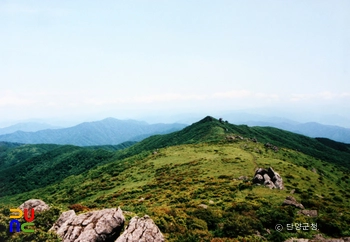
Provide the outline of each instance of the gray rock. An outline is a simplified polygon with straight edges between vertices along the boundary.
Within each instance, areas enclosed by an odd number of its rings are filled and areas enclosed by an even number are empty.
[[[309,239],[304,239],[300,238],[302,239],[294,238],[290,238],[290,239],[283,241],[286,242],[309,242]]]
[[[163,235],[159,229],[153,221],[148,215],[145,215],[145,216],[141,218],[137,217],[137,216],[132,218],[129,224],[123,233],[115,242],[164,242],[165,240]]]
[[[318,215],[318,211],[316,210],[304,210],[306,209],[298,211],[298,214],[302,214],[306,216],[313,217],[317,217]]]
[[[316,234],[313,238],[308,241],[311,242],[345,242],[350,241],[350,237],[336,238],[324,238],[322,234]]]
[[[264,183],[264,179],[262,175],[258,174],[256,174],[253,180],[253,183],[263,184]]]
[[[207,209],[208,207],[208,206],[204,204],[201,204],[197,206],[200,207],[204,209]]]
[[[269,167],[267,171],[267,173],[272,179],[275,175],[275,170],[274,172],[273,168]]]
[[[255,172],[255,174],[261,174],[263,176],[265,174],[267,174],[267,170],[262,168],[258,168]]]
[[[95,211],[90,212],[78,215],[72,210],[62,213],[61,215],[50,230],[55,232],[62,238],[63,242],[90,242],[110,240],[115,240],[119,235],[124,224],[125,220],[121,209],[111,208],[113,209],[106,209]]]
[[[327,239],[322,236],[323,235],[318,234],[314,236],[315,237],[311,239],[307,239],[299,238],[300,239],[295,238],[291,238],[285,241],[286,242],[345,242],[350,241],[350,239],[349,237],[339,238],[327,238]]]
[[[263,175],[264,181],[264,183],[271,181],[271,177],[267,174],[265,174]]]
[[[69,220],[73,220],[76,216],[75,212],[73,211],[75,210],[68,210],[70,211],[63,212],[53,226],[50,230],[55,231],[57,231],[65,222]]]
[[[276,188],[275,184],[270,180],[265,180],[264,185],[269,188],[272,189]]]
[[[281,176],[270,167],[267,170],[262,168],[258,168],[255,173],[253,180],[253,183],[258,184],[263,184],[271,189],[275,188],[280,189],[284,189],[283,181]]]
[[[43,201],[38,199],[31,199],[29,200],[28,200],[19,206],[19,210],[20,209],[23,211],[25,209],[31,210],[33,208],[35,212],[42,212],[50,209],[48,205]]]
[[[290,196],[287,196],[282,205],[289,205],[293,206],[297,208],[304,209],[304,206],[300,203],[298,203],[294,197]]]
[[[281,190],[284,189],[283,181],[281,176],[278,173],[273,170],[273,168],[269,167],[267,171],[267,173],[271,179],[274,184],[275,184],[276,188],[281,189]]]
[[[272,180],[274,183],[276,187],[277,188],[281,190],[285,189],[284,188],[282,177],[277,173],[275,173],[275,175],[272,179]]]

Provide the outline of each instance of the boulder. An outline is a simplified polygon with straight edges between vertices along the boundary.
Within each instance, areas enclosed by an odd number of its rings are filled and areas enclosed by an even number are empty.
[[[322,242],[320,241],[325,242],[343,242],[350,241],[349,239],[350,239],[349,237],[339,238],[323,238],[325,237],[321,234],[315,234],[313,238],[308,241],[311,242]]]
[[[264,185],[269,188],[272,189],[276,188],[275,184],[270,180],[265,180]]]
[[[262,168],[258,168],[255,173],[253,180],[253,183],[256,184],[263,184],[271,189],[275,188],[280,189],[284,189],[283,181],[281,176],[270,167],[267,170]]]
[[[23,211],[25,209],[31,210],[33,208],[35,212],[42,212],[50,209],[48,205],[43,201],[38,199],[32,199],[28,200],[19,206],[19,209]]]
[[[234,141],[236,138],[233,136],[226,136],[226,140],[229,141]]]
[[[309,242],[309,239],[305,239],[301,238],[297,239],[299,238],[290,238],[290,239],[283,241],[286,242]]]
[[[297,208],[304,209],[304,206],[300,203],[297,202],[295,198],[291,196],[287,196],[282,205],[289,205],[293,206]]]
[[[317,217],[318,215],[318,211],[316,210],[304,210],[306,209],[298,211],[298,214],[302,214],[306,216],[313,217]]]
[[[255,173],[255,174],[259,174],[263,176],[265,174],[267,174],[267,170],[262,168],[258,168]]]
[[[74,211],[72,210],[62,213],[61,215],[50,230],[55,232],[61,237],[63,242],[84,242],[107,241],[112,241],[116,239],[119,235],[124,225],[125,220],[121,209],[111,208],[113,209],[106,209],[95,211],[90,212],[82,214],[76,215]]]
[[[264,183],[264,179],[262,175],[258,174],[256,174],[253,180],[253,183],[262,184]]]
[[[271,177],[267,174],[265,174],[263,175],[264,183],[269,182],[271,181]]]
[[[275,173],[275,175],[272,179],[272,180],[274,183],[276,187],[277,188],[281,190],[285,189],[284,188],[282,177],[277,173]]]
[[[159,229],[153,221],[148,215],[143,216],[145,217],[140,218],[136,216],[131,219],[129,224],[123,233],[115,242],[164,242],[165,240],[163,235]]]
[[[274,168],[269,167],[267,171],[267,173],[271,179],[272,181],[278,189],[284,189],[283,181],[281,176],[276,172],[272,169]]]
[[[208,208],[208,206],[204,204],[201,204],[197,206],[204,209],[206,209]]]
[[[321,234],[317,234],[311,239],[295,238],[291,238],[287,240],[284,241],[286,242],[346,242],[350,241],[350,237],[336,238],[324,238]]]

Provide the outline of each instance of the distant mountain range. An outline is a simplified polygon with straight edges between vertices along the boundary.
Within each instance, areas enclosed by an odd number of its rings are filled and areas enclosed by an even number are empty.
[[[138,141],[155,134],[164,134],[179,130],[185,127],[187,125],[178,123],[170,124],[150,124],[143,122],[132,120],[120,120],[112,118],[107,118],[100,121],[82,123],[73,127],[57,129],[48,129],[32,132],[17,131],[13,133],[0,135],[0,141],[14,142],[30,144],[68,144],[82,146],[105,145],[113,145],[128,141]]]
[[[113,145],[128,141],[139,141],[152,135],[157,134],[164,134],[179,130],[188,125],[178,123],[170,124],[149,124],[145,122],[132,120],[120,120],[112,118],[108,118],[100,121],[87,122],[68,128],[61,128],[43,123],[30,122],[26,123],[21,123],[4,128],[0,128],[0,141],[34,144],[44,143],[61,144],[69,144],[81,146],[106,145]],[[243,113],[229,114],[223,115],[223,119],[236,124],[245,124],[251,126],[273,127],[304,135],[315,138],[317,137],[330,139],[336,141],[350,144],[350,129],[332,125],[326,125],[315,122],[299,123],[288,119]]]
[[[34,122],[26,122],[24,123],[20,123],[6,127],[2,128],[0,128],[0,135],[13,133],[14,132],[18,131],[31,132],[35,132],[40,130],[49,129],[55,129],[62,128],[62,127],[50,125],[50,124]]]
[[[331,139],[335,141],[342,142],[350,144],[350,132],[349,123],[347,123],[347,119],[343,117],[334,117],[333,123],[345,124],[343,125],[327,125],[316,122],[301,122],[282,117],[274,116],[263,115],[237,111],[238,112],[232,112],[222,113],[215,115],[229,121],[230,123],[239,125],[243,124],[251,126],[261,126],[265,127],[268,126],[273,127],[308,136],[314,138],[318,137]],[[197,114],[189,115],[191,114],[187,114],[179,117],[177,116],[171,117],[175,120],[182,123],[190,123],[194,122],[200,118],[201,116]]]
[[[315,138],[316,137],[328,138],[335,141],[346,143],[350,144],[350,129],[337,126],[327,125],[320,124],[315,122],[302,123],[290,122],[283,122],[279,123],[269,122],[249,121],[251,122],[246,122],[247,125],[252,126],[268,126],[277,128],[304,135]]]

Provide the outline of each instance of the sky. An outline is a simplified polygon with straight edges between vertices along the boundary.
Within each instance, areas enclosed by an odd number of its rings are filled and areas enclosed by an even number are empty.
[[[350,1],[298,0],[258,0],[210,1],[178,0],[174,1],[156,0],[107,1],[23,0],[0,0],[0,33],[1,37],[0,54],[0,123],[31,119],[70,120],[80,121],[101,119],[107,117],[144,119],[185,114],[206,114],[244,110],[244,111],[308,121],[313,119],[328,124],[346,124],[350,119]]]

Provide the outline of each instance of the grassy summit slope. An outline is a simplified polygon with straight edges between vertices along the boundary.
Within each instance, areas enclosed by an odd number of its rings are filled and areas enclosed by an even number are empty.
[[[337,159],[328,160],[327,156],[315,147],[322,147],[328,151],[339,152],[312,139],[275,129],[253,128],[231,125],[208,117],[181,131],[166,135],[151,137],[127,149],[117,152],[106,164],[97,166],[80,174],[67,177],[59,182],[24,193],[0,198],[0,204],[18,205],[29,198],[39,198],[51,204],[65,208],[78,206],[73,204],[80,204],[93,209],[120,206],[122,209],[141,216],[147,214],[151,216],[169,241],[244,241],[281,241],[292,236],[310,238],[313,234],[321,232],[328,236],[350,236],[350,209],[349,168],[337,165]],[[282,176],[286,190],[273,190],[252,184],[251,180],[256,167],[271,167]],[[317,209],[319,217],[313,218],[298,214],[298,208],[280,206],[285,198],[295,189],[294,197],[308,209]],[[264,146],[265,142],[301,146],[311,143],[308,148],[315,153],[320,152],[325,159],[314,157],[292,148],[280,146],[278,153]],[[279,223],[285,228],[290,223],[317,223],[318,231],[287,231],[277,232],[274,227]],[[227,140],[226,136],[242,135],[244,139]],[[253,142],[253,136],[264,143]],[[347,153],[342,151],[346,157]]]
[[[207,117],[198,122],[191,125],[179,131],[164,135],[158,135],[150,137],[124,151],[123,155],[120,156],[121,158],[136,154],[146,150],[150,150],[160,148],[182,144],[192,144],[206,142],[218,142],[224,140],[227,135],[240,135],[249,138],[254,138],[263,143],[271,143],[274,145],[300,151],[301,152],[312,156],[316,158],[342,166],[350,169],[350,147],[345,144],[333,141],[332,142],[333,147],[323,141],[323,139],[316,139],[271,127],[249,127],[245,125],[235,125],[225,122],[221,122],[214,118],[207,116]],[[344,150],[334,149],[336,145],[349,148]]]

